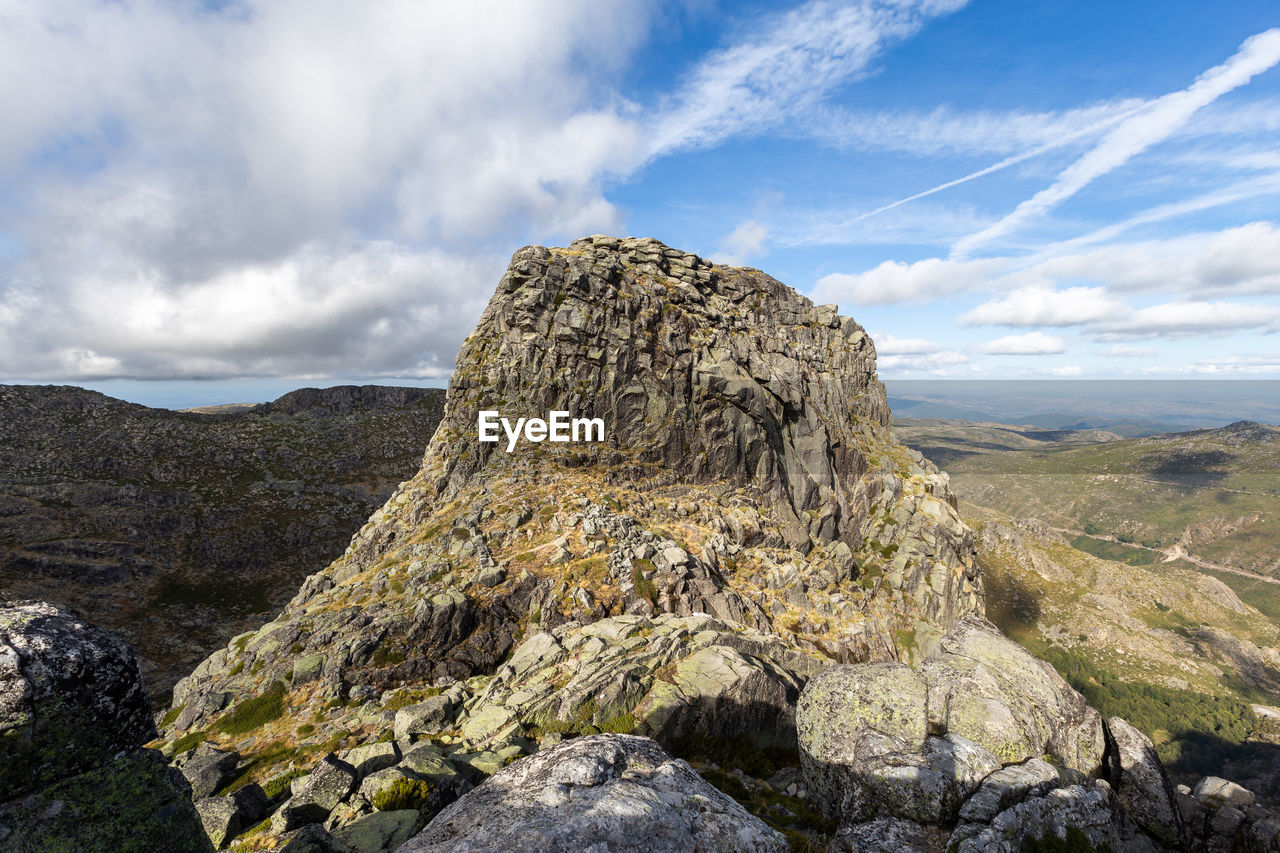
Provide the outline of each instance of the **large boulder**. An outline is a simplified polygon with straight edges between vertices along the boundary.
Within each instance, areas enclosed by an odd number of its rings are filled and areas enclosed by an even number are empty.
[[[132,749],[153,738],[156,732],[134,649],[113,635],[45,602],[23,601],[0,608],[0,764],[6,771],[0,778],[0,800],[7,800],[21,793],[107,763],[120,752]]]
[[[521,851],[608,850],[612,853],[706,850],[781,851],[787,848],[783,837],[702,779],[683,760],[674,759],[650,739],[635,736],[602,734],[574,739],[538,753],[502,770],[437,815],[425,829],[400,848],[401,853],[443,853],[447,851]]]
[[[1171,783],[1150,739],[1119,716],[1108,719],[1108,728],[1115,746],[1115,760],[1118,765],[1116,776],[1119,780],[1117,793],[1128,814],[1154,838],[1169,846],[1178,846],[1186,840]]]
[[[47,853],[53,851],[148,853],[162,849],[174,853],[205,853],[212,850],[192,802],[190,784],[156,752],[140,746],[156,734],[135,653],[126,643],[64,611],[43,602],[25,601],[0,608],[0,765],[5,771],[0,781],[0,849],[17,853]]]
[[[137,749],[85,772],[68,777],[0,805],[0,849],[10,853],[52,853],[57,850],[84,853],[210,853],[213,849],[190,798],[190,789],[181,775],[165,765],[163,757],[155,750]]]
[[[235,778],[239,755],[233,751],[220,750],[206,743],[178,756],[172,761],[172,765],[179,770],[191,785],[193,799],[197,800],[209,797]]]
[[[796,714],[802,762],[813,800],[827,813],[846,823],[858,823],[882,814],[935,825],[951,823],[989,775],[1003,768],[1047,755],[1065,767],[1088,776],[1102,771],[1106,741],[1101,717],[1047,665],[1007,639],[992,624],[970,616],[940,640],[940,654],[915,669],[899,662],[831,667],[811,680],[803,692]],[[999,792],[988,792],[986,811],[1005,802]]]
[[[922,665],[922,673],[929,685],[929,722],[937,730],[960,734],[986,747],[1006,764],[1021,762],[1050,754],[1063,766],[1088,776],[1100,772],[1107,747],[1102,717],[1047,663],[1036,658],[984,619],[969,617],[957,624],[941,641],[939,654]]]

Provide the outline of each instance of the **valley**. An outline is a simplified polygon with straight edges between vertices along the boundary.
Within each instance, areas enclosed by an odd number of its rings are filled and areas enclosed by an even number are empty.
[[[1134,722],[1151,736],[1172,773],[1186,780],[1211,771],[1246,780],[1273,800],[1280,793],[1275,767],[1280,734],[1266,708],[1280,703],[1280,428],[1245,421],[1214,429],[1128,438],[1087,430],[1044,431],[1037,428],[930,419],[899,419],[894,424],[898,439],[945,463],[966,521],[979,531],[979,562],[985,583],[987,615],[1010,636],[1055,666],[1095,704]]]

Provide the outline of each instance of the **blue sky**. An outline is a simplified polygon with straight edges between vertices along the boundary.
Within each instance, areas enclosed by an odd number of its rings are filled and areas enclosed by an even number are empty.
[[[0,381],[70,382],[161,406],[267,398],[294,387],[350,381],[441,384],[514,249],[602,232],[652,236],[721,261],[757,266],[821,302],[834,302],[874,334],[883,378],[1280,378],[1280,8],[1273,2],[991,2],[987,0],[765,3],[558,0],[459,4],[300,1],[207,3],[59,0],[0,11]]]

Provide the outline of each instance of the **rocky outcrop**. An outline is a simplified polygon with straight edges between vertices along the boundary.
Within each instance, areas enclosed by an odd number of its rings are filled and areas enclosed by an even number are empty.
[[[1213,776],[1202,778],[1193,788],[1183,785],[1178,786],[1175,793],[1178,812],[1193,850],[1220,853],[1242,850],[1253,851],[1280,851],[1280,814],[1261,806],[1253,792],[1232,781]]]
[[[27,601],[0,608],[0,763],[6,771],[0,782],[0,848],[18,853],[43,853],[54,850],[99,851],[211,851],[190,799],[190,787],[178,772],[167,767],[159,753],[139,747],[156,733],[136,657],[126,643],[68,613],[43,602]]]
[[[1047,664],[1031,656],[982,619],[966,618],[942,639],[940,653],[917,668],[895,663],[832,667],[809,681],[796,711],[802,763],[812,800],[842,825],[837,837],[850,850],[882,849],[871,841],[884,829],[911,840],[908,850],[1017,851],[1049,834],[1065,839],[1068,827],[1095,845],[1130,850],[1180,845],[1184,838],[1166,775],[1149,740],[1122,720],[1113,719],[1109,733],[1100,716]]]
[[[309,579],[273,621],[235,638],[176,685],[163,733],[171,753],[205,740],[244,756],[238,772],[269,787],[271,774],[317,773],[316,756],[396,738],[385,765],[357,779],[335,801],[285,802],[270,825],[282,838],[302,822],[322,822],[333,837],[380,811],[415,811],[422,820],[514,759],[597,732],[648,734],[681,757],[756,759],[756,784],[795,763],[794,705],[806,680],[828,662],[922,660],[957,621],[982,609],[969,529],[959,521],[945,475],[891,439],[871,343],[857,323],[810,302],[759,271],[716,266],[648,240],[590,238],[559,249],[531,248],[518,251],[476,330],[460,352],[443,418],[418,471],[370,519],[341,558]],[[562,411],[603,420],[605,441],[578,444],[519,441],[513,449],[477,440],[477,412],[491,409],[511,420]],[[398,792],[417,791],[407,808],[386,808]],[[777,820],[799,825],[798,804]]]
[[[580,738],[543,751],[496,774],[435,817],[424,830],[399,849],[404,853],[431,853],[464,849],[474,851],[551,851],[607,849],[616,853],[678,851],[782,851],[787,848],[783,837],[705,781],[683,761],[671,757],[650,739],[625,735],[603,734]]]
[[[139,652],[153,698],[164,693],[204,657],[238,633],[261,623],[282,606],[310,571],[339,555],[354,531],[421,462],[422,450],[442,415],[442,390],[367,386],[301,390],[241,413],[205,415],[148,408],[75,387],[0,386],[0,586],[8,599],[33,598],[65,603],[128,640]]]

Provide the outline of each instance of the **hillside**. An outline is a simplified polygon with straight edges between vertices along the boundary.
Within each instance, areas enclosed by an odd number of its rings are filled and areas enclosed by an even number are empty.
[[[1017,516],[1035,518],[1075,536],[1088,535],[1076,544],[1097,554],[1132,562],[1149,562],[1180,557],[1244,572],[1280,578],[1280,556],[1274,544],[1280,540],[1280,428],[1251,422],[1239,422],[1226,427],[1075,446],[1069,441],[1003,453],[966,440],[941,448],[954,483],[967,500]],[[940,443],[909,424],[901,433],[906,444],[937,447]],[[1242,581],[1225,579],[1228,583],[1255,588],[1263,582],[1240,575]]]
[[[186,413],[143,407],[74,387],[0,386],[0,590],[7,599],[39,598],[64,603],[124,637],[140,651],[151,692],[163,694],[200,659],[235,634],[266,619],[287,600],[307,573],[341,553],[352,533],[416,467],[441,415],[443,391],[406,388],[347,387],[323,390],[305,389],[243,412],[227,414]]]
[[[966,520],[979,532],[978,561],[986,587],[988,615],[1009,635],[1056,666],[1097,706],[1126,717],[1152,735],[1175,776],[1189,782],[1208,771],[1236,779],[1274,800],[1280,795],[1280,755],[1273,715],[1251,707],[1280,705],[1280,583],[1276,574],[1280,532],[1280,429],[1247,421],[1215,429],[1128,439],[1067,431],[1049,433],[1025,427],[905,419],[895,423],[895,435],[935,459],[946,459]]]

